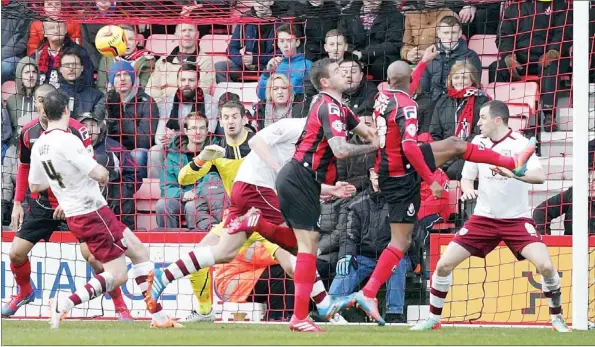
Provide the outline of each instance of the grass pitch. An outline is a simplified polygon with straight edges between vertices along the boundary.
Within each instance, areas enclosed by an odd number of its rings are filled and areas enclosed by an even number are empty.
[[[584,331],[562,334],[541,328],[456,328],[444,327],[441,331],[419,332],[410,332],[405,326],[392,326],[380,327],[368,325],[324,326],[328,333],[321,334],[297,333],[289,331],[287,325],[231,324],[197,323],[186,324],[184,329],[168,329],[164,330],[150,329],[148,321],[127,323],[117,322],[67,321],[62,323],[59,330],[50,330],[47,321],[20,321],[2,320],[2,345],[9,345],[209,345],[475,345],[587,345],[595,343],[595,332]]]

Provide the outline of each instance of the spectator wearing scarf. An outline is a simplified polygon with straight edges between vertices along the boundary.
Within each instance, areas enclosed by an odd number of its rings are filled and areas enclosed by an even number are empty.
[[[480,89],[477,70],[469,60],[456,62],[452,67],[448,76],[447,85],[447,94],[442,95],[435,104],[430,127],[430,132],[434,141],[442,140],[451,136],[455,136],[470,142],[474,136],[480,133],[477,124],[479,117],[480,107],[491,99]],[[456,161],[448,163],[443,167],[450,179],[459,180],[464,162],[463,160],[456,160]]]

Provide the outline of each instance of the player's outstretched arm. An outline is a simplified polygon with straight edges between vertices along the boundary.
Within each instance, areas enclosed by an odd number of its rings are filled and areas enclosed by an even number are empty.
[[[340,136],[336,136],[328,140],[329,145],[334,154],[337,158],[341,159],[349,157],[361,155],[373,152],[378,149],[378,142],[376,138],[372,144],[359,145],[351,144],[347,142],[346,138]]]

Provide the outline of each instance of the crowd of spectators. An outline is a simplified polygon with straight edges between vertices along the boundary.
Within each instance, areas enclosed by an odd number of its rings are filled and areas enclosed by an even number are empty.
[[[222,181],[234,179],[224,174],[250,151],[249,141],[255,132],[282,118],[306,117],[316,90],[307,74],[313,62],[326,56],[337,61],[350,87],[343,94],[343,103],[368,124],[373,125],[374,99],[386,78],[387,65],[399,59],[418,65],[426,48],[434,44],[440,53],[427,66],[412,96],[419,104],[419,136],[429,141],[455,136],[470,142],[476,134],[480,107],[490,100],[481,81],[483,66],[478,53],[469,48],[469,39],[475,35],[495,35],[500,58],[489,67],[489,82],[532,80],[539,82],[543,131],[556,131],[557,100],[565,90],[561,77],[571,72],[572,32],[572,4],[564,0],[487,1],[333,0],[171,1],[181,14],[177,26],[134,23],[121,26],[129,40],[123,57],[104,58],[94,47],[95,36],[102,25],[60,21],[68,10],[66,1],[46,0],[34,9],[26,1],[2,0],[2,82],[15,81],[16,92],[2,102],[2,223],[9,226],[17,165],[17,139],[22,126],[37,118],[35,89],[48,82],[70,97],[72,116],[85,124],[92,138],[98,161],[110,170],[110,183],[106,192],[110,205],[128,226],[136,230],[135,194],[146,178],[160,181],[160,198],[155,206],[157,231],[185,230],[206,231],[221,220],[228,202]],[[374,153],[338,161],[338,179],[356,185],[357,195],[347,200],[323,199],[322,229],[328,231],[320,242],[318,269],[331,294],[349,294],[365,281],[390,238],[387,207],[373,170]],[[214,57],[201,51],[200,39],[218,26],[196,26],[183,18],[204,5],[230,9],[243,5],[243,16],[254,20],[224,27],[231,35],[225,58],[215,62]],[[387,285],[386,306],[387,321],[404,321],[405,280],[408,273],[423,276],[424,263],[417,248],[398,267]],[[262,284],[284,272],[261,244],[255,244],[258,266],[248,270],[255,277],[253,299],[268,291],[291,291],[286,278],[265,290]],[[207,165],[197,182],[178,182],[179,171],[208,144],[217,143],[226,149],[225,157]],[[451,220],[447,199],[437,200],[422,192],[427,213],[421,213],[418,230],[424,240],[434,224]],[[544,232],[549,231],[549,221],[561,214],[571,215],[571,189],[547,201],[535,210],[535,217]],[[238,94],[225,93],[217,99],[213,93],[218,83],[256,81],[257,102],[247,109]],[[170,34],[177,42],[171,51],[161,57],[143,48],[142,41],[153,34]],[[87,1],[100,15],[119,16],[131,1],[96,1]],[[460,179],[463,160],[456,160],[443,166],[444,184]],[[237,272],[239,267],[230,264],[218,273]],[[292,307],[291,303],[274,303],[274,307]],[[354,135],[348,140],[355,143],[363,141]]]

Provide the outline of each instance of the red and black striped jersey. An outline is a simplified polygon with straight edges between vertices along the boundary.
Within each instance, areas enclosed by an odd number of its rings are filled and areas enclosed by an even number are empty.
[[[412,141],[417,144],[417,132],[418,128],[417,117],[417,103],[405,92],[398,90],[385,90],[378,93],[375,100],[374,113],[374,117],[377,128],[380,145],[375,166],[375,170],[380,176],[391,177],[398,177],[406,175],[415,170],[407,158],[403,149],[402,143],[408,141]]]
[[[296,152],[292,158],[305,167],[314,171],[317,182],[327,184],[334,184],[337,176],[336,167],[336,158],[331,149],[327,140],[337,136],[347,138],[347,132],[353,130],[359,123],[359,118],[346,106],[345,106],[338,100],[326,93],[322,92],[313,100],[305,127],[301,135],[296,144]]]
[[[15,197],[15,201],[23,201],[28,187],[28,171],[31,159],[31,150],[34,144],[45,131],[38,119],[34,119],[22,128],[19,138],[19,158],[20,164],[17,170],[17,177]],[[68,131],[80,138],[86,148],[92,152],[93,146],[92,140],[85,126],[77,120],[70,118]],[[58,204],[56,198],[49,189],[45,192],[40,194],[40,197],[46,198],[54,209]],[[31,198],[38,199],[37,194],[31,194]]]

